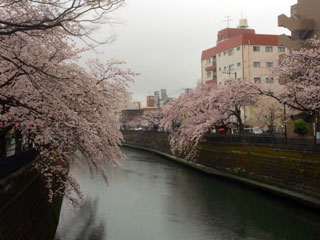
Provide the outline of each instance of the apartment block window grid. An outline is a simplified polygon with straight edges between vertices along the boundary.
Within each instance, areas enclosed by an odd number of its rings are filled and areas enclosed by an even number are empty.
[[[266,67],[269,68],[273,68],[273,62],[266,62]]]
[[[274,82],[274,78],[272,77],[267,77],[266,79],[266,83],[269,84],[273,84]]]
[[[254,79],[254,83],[256,83],[260,84],[261,82],[261,78],[259,77],[255,77]]]
[[[260,46],[253,46],[253,51],[256,52],[260,52]]]
[[[273,52],[273,47],[271,46],[266,46],[265,49],[266,52]]]
[[[259,62],[254,62],[253,65],[255,68],[259,68],[261,65],[261,63]]]

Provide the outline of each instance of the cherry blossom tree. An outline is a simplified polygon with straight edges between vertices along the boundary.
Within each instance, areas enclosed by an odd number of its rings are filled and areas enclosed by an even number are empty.
[[[36,30],[41,31],[53,29],[59,27],[69,34],[80,38],[87,43],[90,44],[90,42],[101,43],[110,41],[112,39],[108,38],[99,42],[91,37],[90,34],[102,24],[113,24],[113,19],[109,17],[109,13],[113,12],[124,4],[125,0],[72,0],[68,1],[58,0],[30,0],[26,1],[20,0],[3,0],[0,4],[0,13],[1,17],[0,24],[0,36],[7,36],[19,32],[29,33]]]
[[[250,116],[248,120],[247,121],[248,124],[262,128],[263,128],[267,127],[268,131],[272,132],[271,133],[275,131],[277,127],[283,125],[283,105],[274,99],[270,98],[271,97],[260,96],[257,103],[256,102],[256,107],[249,107],[250,111]]]
[[[159,130],[158,129],[161,120],[163,117],[163,113],[161,109],[153,109],[151,110],[145,110],[143,115],[142,117],[142,121],[145,122],[149,129]]]
[[[315,37],[306,41],[304,45],[305,47],[297,51],[293,50],[281,59],[279,67],[275,69],[274,74],[280,78],[284,83],[284,90],[276,92],[274,90],[262,88],[257,85],[253,85],[252,88],[264,95],[269,96],[275,99],[279,102],[284,103],[293,109],[311,114],[318,113],[320,108],[320,93],[319,95],[320,87],[320,38]]]
[[[177,99],[177,100],[169,103],[164,107],[163,112],[164,117],[161,122],[161,126],[167,131],[170,131],[170,144],[173,152],[179,154],[185,155],[189,158],[194,158],[197,151],[197,147],[207,132],[213,127],[223,127],[231,125],[237,126],[240,132],[243,132],[244,127],[241,114],[242,107],[246,105],[254,105],[256,101],[256,94],[250,92],[246,84],[237,80],[231,80],[224,86],[218,87],[216,86],[200,84],[195,91]],[[177,119],[182,123],[177,129],[172,129],[172,125]]]
[[[96,60],[89,60],[85,69],[78,65],[79,55],[83,53],[88,49],[79,49],[75,47],[74,36],[83,37],[90,37],[89,32],[82,23],[101,21],[108,12],[120,5],[123,1],[3,1],[0,7],[1,18],[0,25],[0,98],[1,111],[0,120],[14,119],[8,126],[14,125],[24,139],[40,153],[35,165],[46,181],[50,201],[57,195],[66,194],[74,203],[83,197],[79,187],[68,168],[74,164],[86,163],[93,174],[98,173],[108,180],[105,170],[106,162],[117,167],[124,157],[119,149],[122,139],[114,113],[115,108],[120,100],[119,97],[125,92],[127,85],[138,74],[128,69],[123,71],[124,62],[115,60],[102,63]],[[100,15],[86,20],[85,16],[93,17],[89,11],[100,12]]]
[[[317,131],[320,132],[320,93],[319,95],[320,87],[320,39],[316,36],[305,41],[303,45],[304,47],[299,50],[293,50],[287,55],[281,58],[279,67],[274,70],[274,74],[283,82],[284,88],[280,91],[275,91],[272,89],[267,89],[257,85],[252,85],[251,88],[255,90],[260,94],[271,97],[279,102],[288,106],[291,110],[303,112],[309,115],[317,116]]]

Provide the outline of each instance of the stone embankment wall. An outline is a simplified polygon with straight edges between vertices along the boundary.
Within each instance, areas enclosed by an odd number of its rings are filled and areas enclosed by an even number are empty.
[[[31,162],[8,176],[4,178],[0,179],[0,240],[49,240],[54,238],[54,236],[58,222],[62,199],[55,199],[52,205],[48,201],[48,195],[43,180],[36,170],[33,169]]]
[[[318,199],[320,200],[320,152],[317,148],[279,145],[252,145],[243,143],[239,144],[225,143],[202,143],[200,146],[200,153],[197,162],[202,165],[213,168],[221,172],[227,173],[236,176],[288,190]],[[126,143],[153,149],[163,152],[172,154],[169,149],[168,139],[166,134],[159,133],[133,132],[124,132],[124,136]]]

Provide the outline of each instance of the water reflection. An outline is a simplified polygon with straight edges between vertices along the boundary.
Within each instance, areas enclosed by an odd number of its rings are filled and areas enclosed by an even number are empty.
[[[80,185],[88,200],[80,212],[73,213],[72,207],[64,201],[56,240],[85,240],[89,239],[108,240],[230,240],[317,240],[320,235],[320,225],[319,216],[282,200],[276,199],[237,184],[221,181],[165,160],[152,154],[131,150],[124,150],[129,158],[121,168],[109,169],[110,184],[107,188],[102,178],[91,179],[88,169],[84,168],[72,169],[72,173],[80,180]]]
[[[59,230],[56,235],[56,240],[62,240],[70,238],[80,240],[101,240],[105,239],[106,231],[105,229],[106,225],[101,219],[98,223],[97,220],[97,213],[98,209],[97,207],[98,199],[93,199],[90,198],[86,199],[81,208],[76,210],[72,213],[69,214],[74,215],[68,219],[64,222],[63,226]]]

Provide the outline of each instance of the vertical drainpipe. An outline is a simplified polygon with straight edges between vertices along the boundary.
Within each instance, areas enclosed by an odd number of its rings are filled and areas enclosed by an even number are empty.
[[[241,50],[242,54],[242,81],[245,82],[245,77],[244,68],[245,70],[244,63],[244,49],[243,38],[242,40],[242,44],[241,42],[242,46],[241,44],[242,52]],[[245,118],[246,114],[246,108],[245,106],[243,107],[244,111],[244,129],[246,126],[246,116]]]

